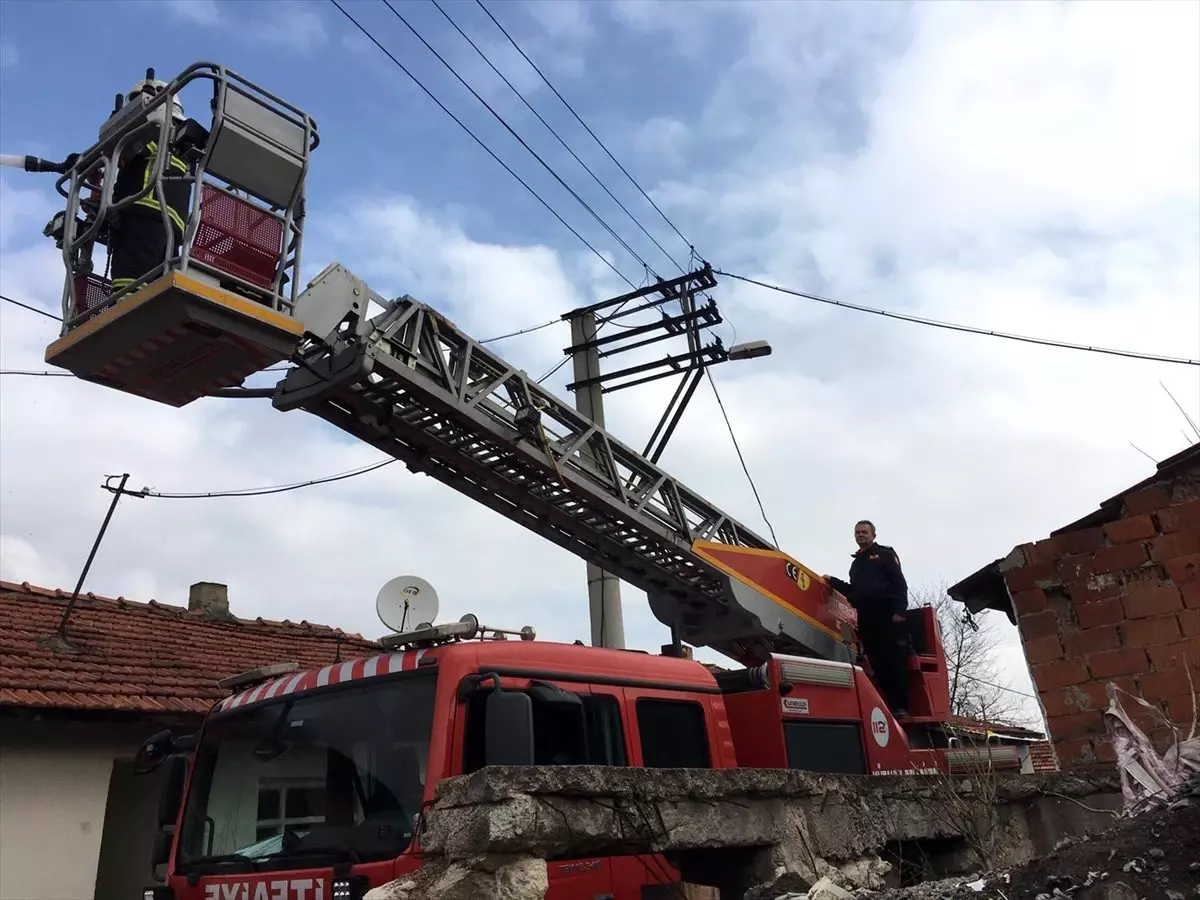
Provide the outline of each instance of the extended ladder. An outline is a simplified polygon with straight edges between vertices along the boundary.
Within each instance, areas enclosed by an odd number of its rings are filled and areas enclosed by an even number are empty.
[[[296,315],[312,336],[299,350],[300,365],[279,384],[273,402],[279,410],[304,409],[498,512],[646,591],[655,616],[691,644],[711,647],[745,663],[764,661],[773,652],[846,660],[851,656],[839,626],[843,609],[815,574],[663,471],[461,331],[442,314],[408,296],[388,302],[337,263],[322,272],[297,301]],[[368,318],[371,301],[384,310]]]

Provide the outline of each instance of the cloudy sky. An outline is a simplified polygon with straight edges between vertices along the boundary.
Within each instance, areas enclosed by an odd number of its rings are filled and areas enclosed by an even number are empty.
[[[488,6],[705,258],[725,270],[857,303],[992,329],[1183,357],[1200,358],[1200,6],[1193,3],[695,3],[515,1]],[[849,564],[854,520],[870,516],[900,553],[914,590],[953,582],[1024,541],[1041,537],[1150,473],[1156,460],[1186,447],[1185,422],[1159,381],[1195,416],[1200,414],[1199,370],[941,331],[820,305],[724,278],[714,293],[727,320],[715,332],[726,341],[769,338],[776,354],[713,371],[780,544],[815,569],[841,575]],[[308,276],[336,258],[388,296],[408,293],[437,306],[479,339],[534,324],[623,290],[623,284],[330,5],[322,2],[8,3],[0,5],[0,151],[60,157],[87,144],[120,92],[152,64],[165,77],[198,59],[222,61],[312,113],[323,132],[309,184]],[[418,573],[437,585],[447,618],[472,610],[494,625],[534,624],[546,638],[588,638],[583,562],[445,487],[396,466],[340,483],[257,499],[123,500],[86,586],[97,593],[184,603],[190,582],[225,581],[238,615],[315,620],[376,636],[375,591],[395,574]],[[98,485],[112,472],[163,491],[209,491],[307,480],[376,461],[380,455],[301,412],[279,414],[266,401],[206,400],[176,411],[68,378],[0,377],[0,572],[5,579],[72,588],[110,497]],[[634,283],[645,273],[380,3],[351,1],[347,8]],[[642,257],[665,275],[673,266],[529,113],[430,2],[397,7]],[[6,169],[0,172],[0,293],[55,310],[62,277],[57,251],[39,233],[56,206],[49,178]],[[453,0],[444,7],[654,236],[685,265],[689,252],[472,1]],[[753,528],[767,533],[708,386],[702,387],[662,461],[672,473]],[[39,370],[56,323],[0,303],[0,366]],[[668,384],[611,395],[609,429],[633,446],[643,445],[671,389]],[[558,362],[570,335],[562,324],[492,346],[536,377]],[[653,650],[667,639],[638,591],[624,587],[628,644]],[[1013,629],[1003,626],[1005,681],[1029,689]],[[64,41],[89,46],[89,75],[55,64]],[[120,45],[93,41],[104,26],[123,30]],[[569,366],[548,382],[562,397]]]

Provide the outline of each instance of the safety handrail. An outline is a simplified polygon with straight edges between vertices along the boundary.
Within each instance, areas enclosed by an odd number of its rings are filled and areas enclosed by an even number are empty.
[[[63,294],[64,334],[82,317],[94,314],[94,309],[77,313],[76,269],[80,249],[94,245],[112,215],[137,204],[154,193],[166,232],[166,251],[162,262],[141,278],[111,294],[101,306],[106,307],[175,263],[185,270],[190,263],[206,270],[213,266],[192,259],[191,247],[202,221],[201,188],[206,183],[214,142],[210,140],[194,170],[177,178],[190,181],[192,198],[180,245],[176,245],[163,183],[176,177],[169,172],[173,126],[170,110],[180,92],[191,83],[207,79],[213,83],[209,134],[218,132],[226,116],[226,97],[233,92],[262,107],[298,131],[297,146],[289,147],[249,123],[241,123],[255,138],[295,155],[298,177],[284,206],[250,191],[245,192],[262,204],[261,211],[281,220],[284,233],[280,257],[270,290],[279,309],[294,309],[298,294],[301,259],[304,185],[309,169],[309,157],[320,141],[315,119],[294,105],[221,64],[203,61],[191,64],[150,99],[138,99],[142,107],[74,159],[73,165],[55,181],[56,191],[67,200],[62,243],[63,258],[69,275]],[[135,193],[116,201],[112,200],[120,159],[134,142],[153,140],[156,133],[159,149],[145,185]],[[81,191],[98,167],[104,168],[94,207],[80,224]],[[221,276],[258,292],[265,289],[233,274],[221,271]],[[281,296],[282,279],[291,271],[289,297]],[[157,110],[162,110],[160,122],[151,120]]]

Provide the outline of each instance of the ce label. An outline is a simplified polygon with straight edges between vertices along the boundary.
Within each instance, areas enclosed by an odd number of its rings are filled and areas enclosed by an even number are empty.
[[[808,573],[789,561],[786,565],[786,573],[788,578],[797,585],[801,591],[805,591],[810,587],[811,579]]]

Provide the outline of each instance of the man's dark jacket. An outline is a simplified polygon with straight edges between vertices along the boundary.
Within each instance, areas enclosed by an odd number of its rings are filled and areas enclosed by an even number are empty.
[[[875,619],[890,619],[894,615],[903,614],[907,608],[908,588],[896,552],[890,547],[874,543],[855,552],[850,569],[850,583],[832,577],[831,584],[850,601],[862,618]]]

